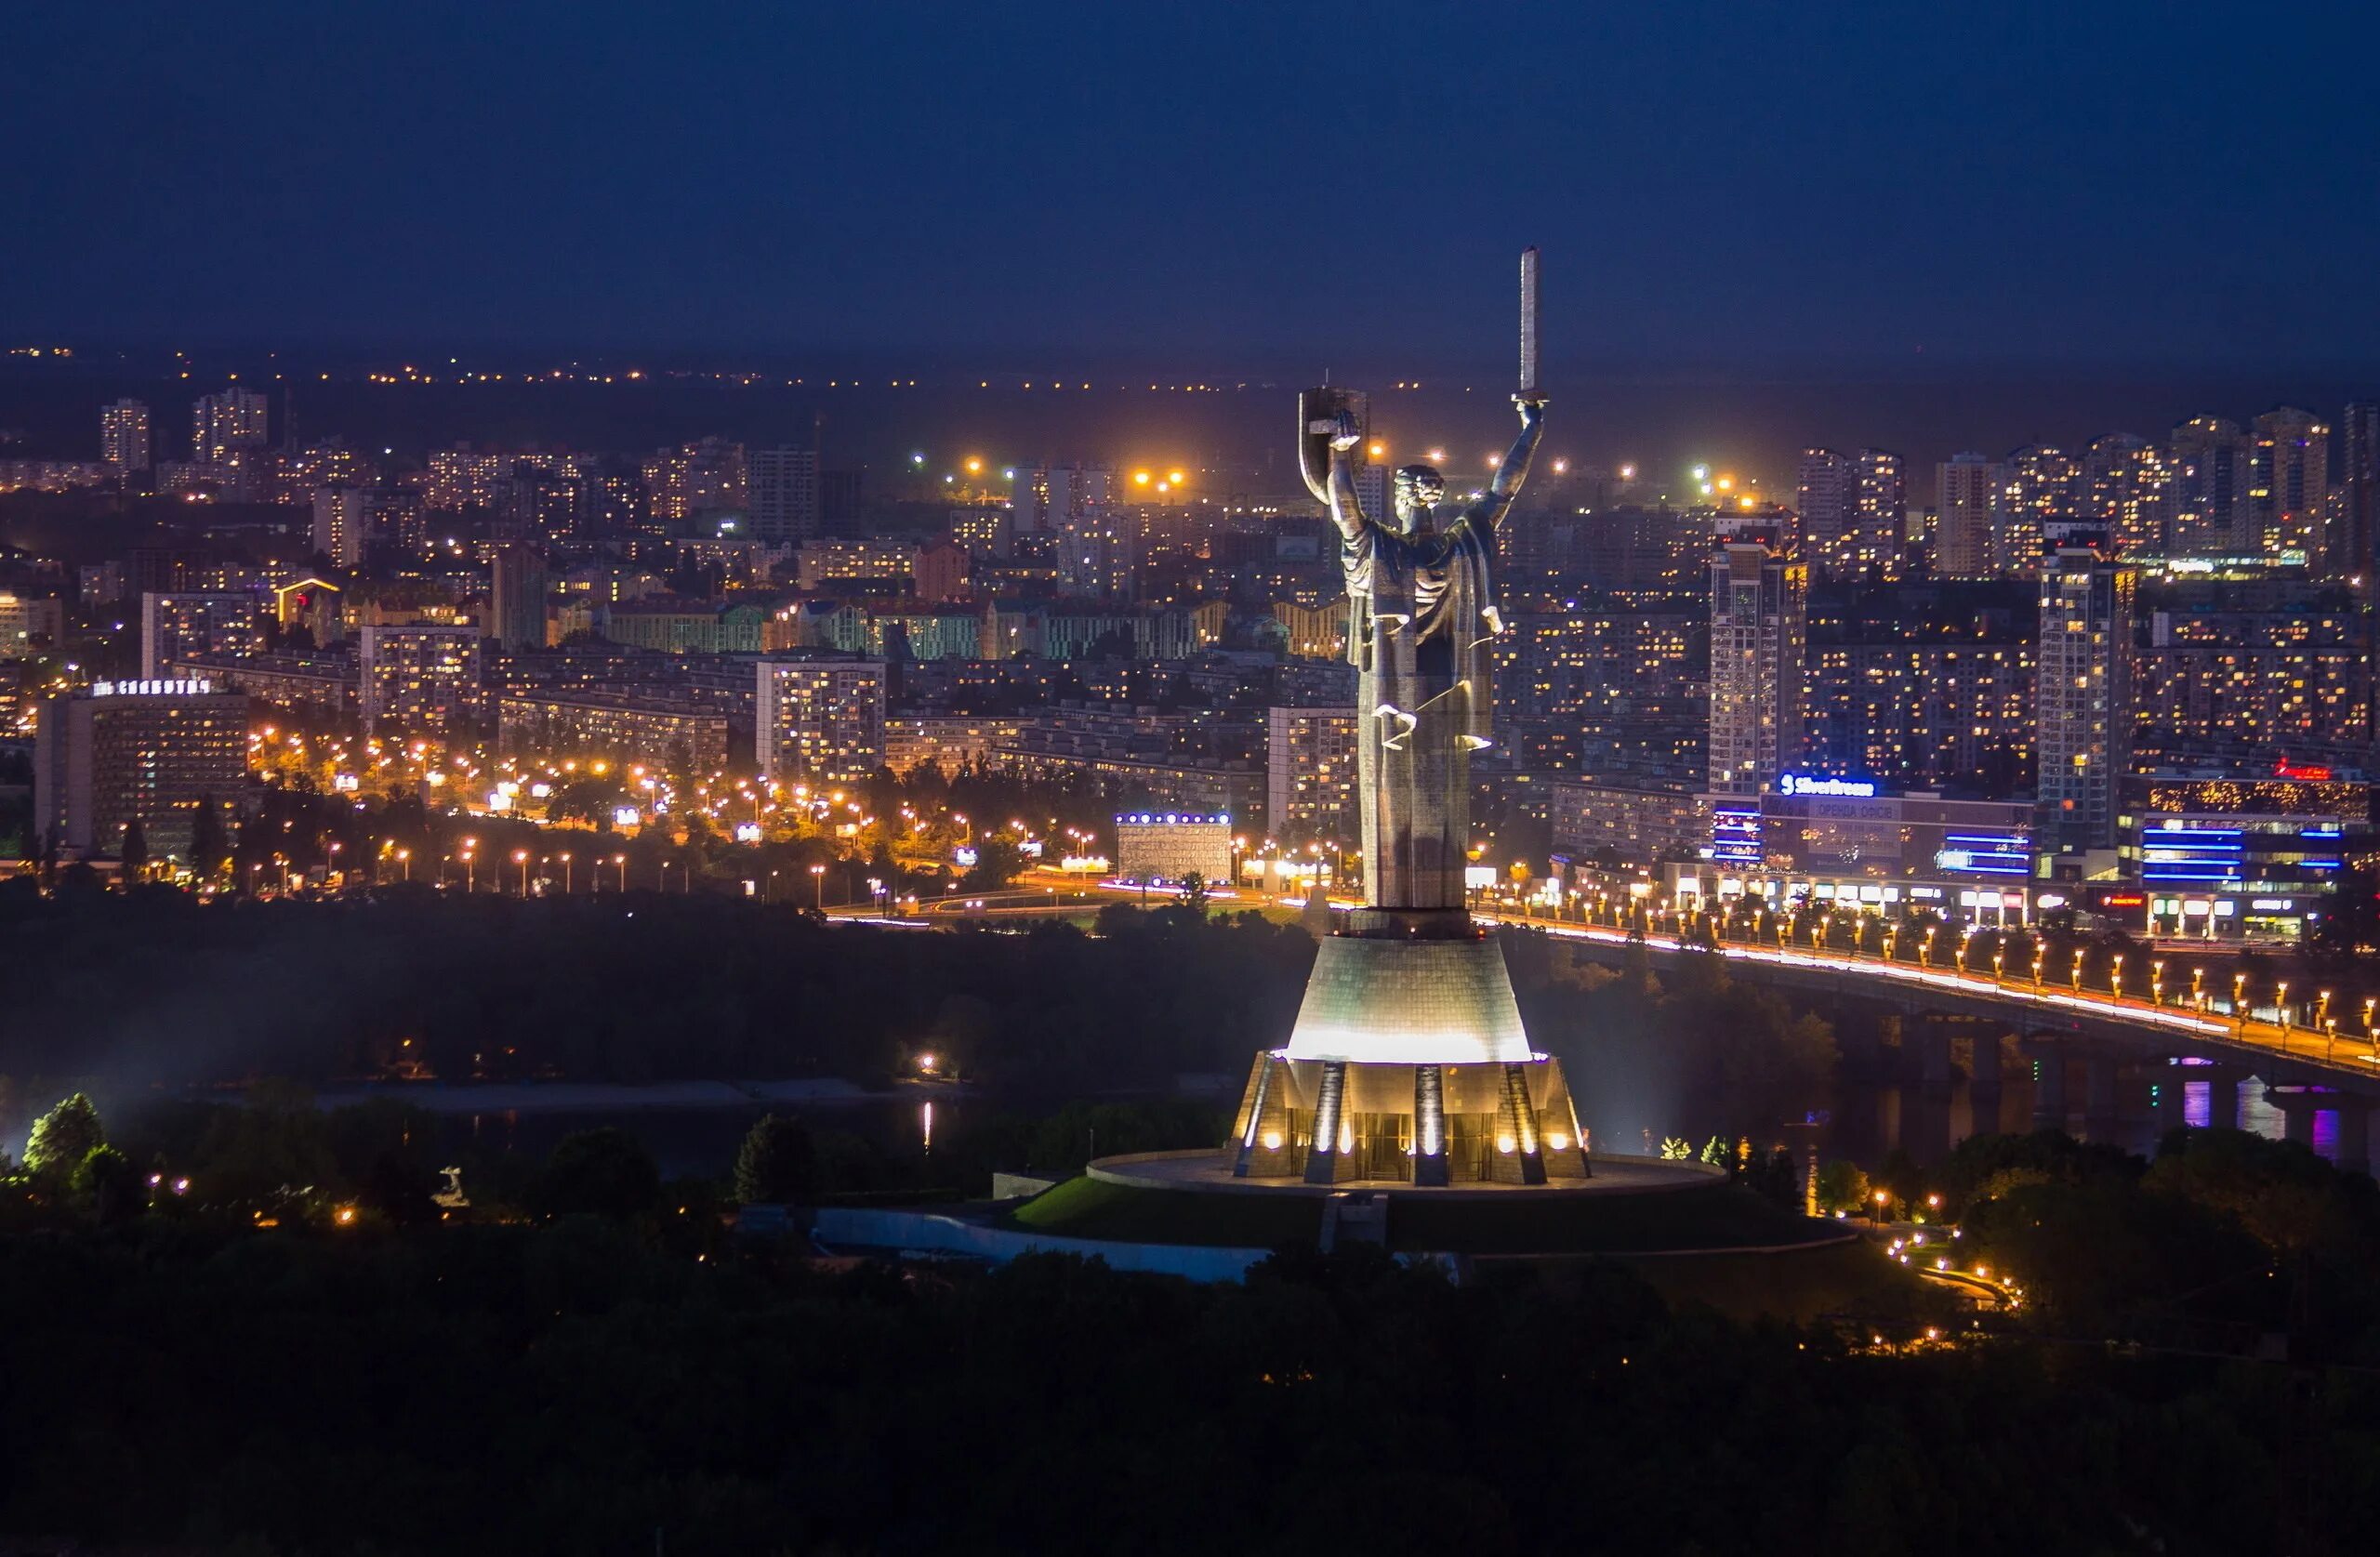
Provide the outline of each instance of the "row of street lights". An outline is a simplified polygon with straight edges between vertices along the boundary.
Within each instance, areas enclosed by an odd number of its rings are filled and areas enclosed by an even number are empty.
[[[1593,923],[1607,910],[1611,928],[1659,930],[1663,920],[1682,938],[1709,928],[1716,940],[1728,940],[1737,921],[1733,914],[1714,914],[1697,905],[1598,894],[1590,902],[1582,893],[1573,895],[1587,922]],[[2191,969],[2188,998],[2167,1001],[2165,959],[2150,960],[2149,1004],[2161,1009],[2172,1005],[2213,1015],[2202,966]],[[2318,991],[2310,1030],[2323,1035],[2327,1053],[2334,1056],[2339,1023],[2331,1014],[2333,991]],[[1771,923],[1779,952],[1791,947],[1792,919],[1770,910],[1753,908],[1747,941],[1756,938],[1762,915]],[[2283,1050],[2297,1025],[2288,1000],[2289,983],[2276,983],[2274,1025],[2281,1031]],[[1973,939],[1988,927],[1969,925],[1960,930],[1950,962],[1961,976],[1967,976]],[[2234,974],[2230,1013],[2244,1031],[2252,1017],[2247,999],[2248,973]],[[2119,1002],[2131,998],[2123,990],[2124,953],[2109,956],[2108,998]],[[1895,962],[1904,924],[1887,921],[1882,926],[1880,960]],[[1825,916],[1813,916],[1807,928],[1812,952],[1828,951],[1832,921]],[[1920,967],[1936,968],[1935,945],[1940,924],[1924,929],[1915,959]],[[2006,983],[2007,933],[1998,930],[1991,960],[1994,983]],[[2045,987],[2048,951],[2037,940],[2031,959],[2031,982],[2036,991]],[[2077,995],[2089,994],[2082,986],[2088,950],[2076,949],[2069,972],[2069,986]],[[2380,1016],[2380,996],[2362,1003],[2363,1030],[2367,1042],[2376,1037],[2374,1023]],[[1856,943],[1846,955],[1854,958],[1867,955]]]

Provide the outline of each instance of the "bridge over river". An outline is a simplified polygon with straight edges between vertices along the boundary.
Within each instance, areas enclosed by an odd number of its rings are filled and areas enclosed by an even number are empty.
[[[1856,1003],[1902,1015],[1926,1080],[1950,1081],[1950,1034],[1959,1029],[1993,1039],[1974,1044],[1971,1081],[1979,1088],[1997,1086],[2001,1034],[2013,1034],[2033,1066],[2046,1116],[2063,1117],[2069,1061],[2082,1062],[2085,1115],[2111,1112],[2117,1062],[2174,1062],[2208,1079],[2256,1077],[2264,1084],[2266,1100],[2283,1112],[2290,1138],[2311,1141],[2317,1112],[2337,1116],[2337,1158],[2343,1166],[2369,1163],[2369,1115],[2380,1102],[2380,1051],[2370,1034],[2282,1023],[2280,1010],[2229,1009],[2228,990],[2194,995],[2187,979],[2159,991],[2162,999],[2096,991],[2034,978],[2030,965],[2018,977],[1841,950],[1725,940],[1714,949],[1658,932],[1633,938],[1622,929],[1483,912],[1482,921],[1539,930],[1599,963],[1619,966],[1638,943],[1657,972],[1686,958],[1717,957],[1735,979],[1833,1002]],[[2209,1124],[2237,1124],[2219,1103]],[[2179,1086],[2162,1091],[2178,1107]]]

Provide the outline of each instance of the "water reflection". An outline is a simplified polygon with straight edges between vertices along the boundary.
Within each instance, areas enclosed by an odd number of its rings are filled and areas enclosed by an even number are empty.
[[[2137,1155],[2153,1155],[2162,1135],[2175,1125],[2231,1126],[2275,1141],[2291,1137],[2290,1115],[2305,1115],[2295,1135],[2327,1160],[2339,1161],[2343,1136],[2338,1109],[2294,1102],[2286,1110],[2269,1100],[2267,1081],[2226,1068],[2209,1075],[2203,1068],[2147,1062],[2118,1063],[2093,1087],[2079,1085],[2081,1066],[2066,1085],[2041,1083],[2030,1065],[2011,1066],[2007,1079],[1997,1087],[1965,1081],[1925,1083],[1841,1078],[1831,1109],[1783,1128],[1783,1139],[1797,1147],[1815,1146],[1824,1158],[1844,1157],[1871,1169],[1897,1149],[1924,1167],[1941,1160],[1960,1142],[1974,1135],[2058,1128],[2083,1141],[2110,1142]]]

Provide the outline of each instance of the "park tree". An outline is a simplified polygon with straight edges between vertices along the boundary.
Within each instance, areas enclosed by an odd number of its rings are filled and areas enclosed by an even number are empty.
[[[976,863],[968,868],[960,879],[960,889],[970,891],[998,891],[1009,885],[1024,869],[1024,857],[1015,841],[1002,835],[980,837],[976,843]]]
[[[201,883],[211,882],[218,877],[231,851],[220,809],[212,797],[202,795],[193,814],[189,865]]]
[[[125,883],[128,886],[143,879],[149,863],[150,853],[143,825],[139,817],[136,814],[126,825],[120,849],[120,857]]]
[[[140,1170],[120,1151],[112,1145],[102,1144],[93,1147],[75,1168],[70,1184],[75,1196],[87,1206],[95,1221],[109,1225],[138,1214],[146,1204],[145,1187]]]
[[[24,1155],[24,1166],[31,1171],[73,1171],[93,1150],[104,1144],[104,1131],[97,1109],[85,1093],[78,1091],[61,1102],[33,1124]]]
[[[1179,893],[1182,905],[1202,916],[1207,910],[1210,899],[1210,887],[1202,873],[1192,871],[1185,874],[1181,880]]]
[[[779,1205],[804,1202],[816,1187],[817,1166],[815,1150],[808,1129],[799,1119],[773,1113],[755,1122],[739,1149],[734,1169],[735,1199],[747,1205]]]
[[[1818,1169],[1816,1190],[1819,1208],[1826,1211],[1860,1209],[1867,1203],[1870,1192],[1868,1178],[1855,1163],[1839,1159],[1823,1164]]]
[[[656,1165],[641,1144],[626,1131],[611,1126],[569,1135],[557,1144],[533,1189],[534,1207],[548,1217],[584,1214],[627,1219],[652,1209],[661,1184]]]

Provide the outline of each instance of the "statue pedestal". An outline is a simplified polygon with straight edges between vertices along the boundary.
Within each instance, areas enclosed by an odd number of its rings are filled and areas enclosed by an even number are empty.
[[[1465,1182],[1532,1184],[1590,1176],[1585,1143],[1559,1062],[1533,1051],[1524,1031],[1500,946],[1457,912],[1366,910],[1355,916],[1371,932],[1325,938],[1289,1047],[1257,1057],[1235,1125],[1235,1177],[1327,1184],[1387,1181],[1428,1186]]]

